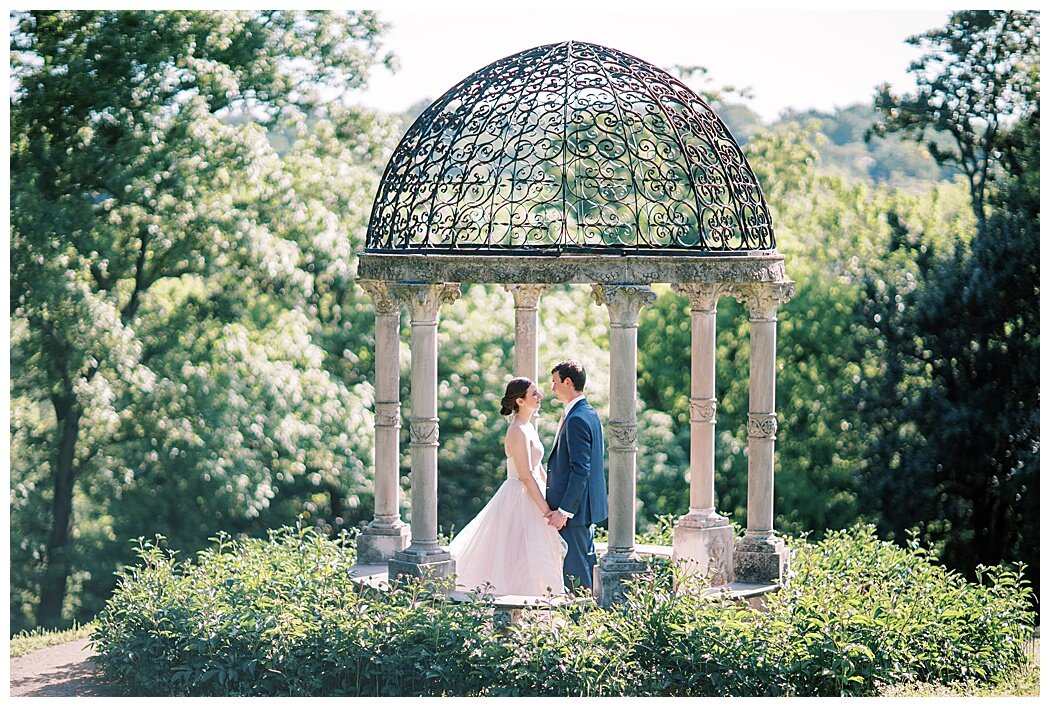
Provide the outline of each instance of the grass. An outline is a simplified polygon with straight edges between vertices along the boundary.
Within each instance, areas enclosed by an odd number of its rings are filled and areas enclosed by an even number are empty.
[[[1036,697],[1040,695],[1040,672],[1039,665],[1033,662],[1011,679],[993,687],[970,682],[947,685],[925,684],[893,686],[879,693],[880,697],[902,698],[909,697]]]
[[[64,630],[49,630],[38,628],[28,631],[23,631],[11,638],[9,649],[9,658],[16,658],[43,648],[89,637],[96,625],[92,622]]]

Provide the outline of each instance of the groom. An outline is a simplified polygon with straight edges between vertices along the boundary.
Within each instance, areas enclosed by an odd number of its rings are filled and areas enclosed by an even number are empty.
[[[608,503],[603,461],[604,453],[603,431],[598,415],[582,394],[587,376],[580,362],[569,360],[557,364],[552,370],[553,393],[564,406],[564,412],[549,459],[546,498],[551,511],[546,514],[547,522],[558,530],[569,547],[563,565],[565,587],[572,592],[574,583],[591,588],[593,567],[597,562],[594,545],[594,524],[608,518]]]

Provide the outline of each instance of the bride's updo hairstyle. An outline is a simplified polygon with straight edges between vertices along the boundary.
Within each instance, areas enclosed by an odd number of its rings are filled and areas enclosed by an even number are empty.
[[[501,405],[500,414],[505,416],[516,413],[520,410],[517,401],[520,398],[524,398],[533,382],[528,377],[518,377],[510,381],[506,388],[505,394],[501,401]]]

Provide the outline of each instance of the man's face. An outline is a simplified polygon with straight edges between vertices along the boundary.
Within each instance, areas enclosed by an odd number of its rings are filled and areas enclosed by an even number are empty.
[[[574,386],[570,379],[562,379],[558,373],[554,372],[552,375],[552,386],[553,392],[559,402],[565,403],[573,399],[576,394]]]

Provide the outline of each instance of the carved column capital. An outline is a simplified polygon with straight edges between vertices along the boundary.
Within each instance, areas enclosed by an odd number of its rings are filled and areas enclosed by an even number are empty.
[[[777,419],[775,413],[762,413],[748,412],[747,425],[748,437],[752,439],[761,439],[776,440],[775,436],[778,429]]]
[[[537,284],[505,284],[504,288],[513,295],[516,309],[537,309],[540,296],[551,288],[549,285]]]
[[[730,286],[725,283],[708,283],[692,282],[690,283],[673,283],[672,290],[678,294],[685,296],[689,299],[692,311],[712,314],[716,312],[717,304],[720,297],[730,293]]]
[[[735,285],[732,290],[736,299],[748,307],[751,321],[776,321],[777,308],[788,301],[793,297],[795,283],[790,281],[784,282],[754,282]]]
[[[612,327],[629,328],[636,328],[640,311],[642,306],[651,305],[656,301],[656,295],[649,286],[629,285],[611,285],[593,284],[592,289],[592,297],[597,304],[607,306],[610,314],[610,323]]]
[[[459,284],[445,283],[434,283],[422,284],[398,282],[390,286],[391,290],[399,297],[407,303],[410,309],[412,324],[436,324],[440,306],[444,303],[452,303],[461,296]]]
[[[629,452],[638,450],[638,425],[634,422],[626,422],[610,421],[607,427],[609,435],[609,445],[610,451]]]
[[[392,283],[382,280],[358,280],[357,283],[374,301],[377,315],[400,315],[400,297],[393,291]]]
[[[418,417],[411,417],[409,421],[410,425],[410,444],[417,447],[422,446],[438,447],[439,431],[438,418]]]

